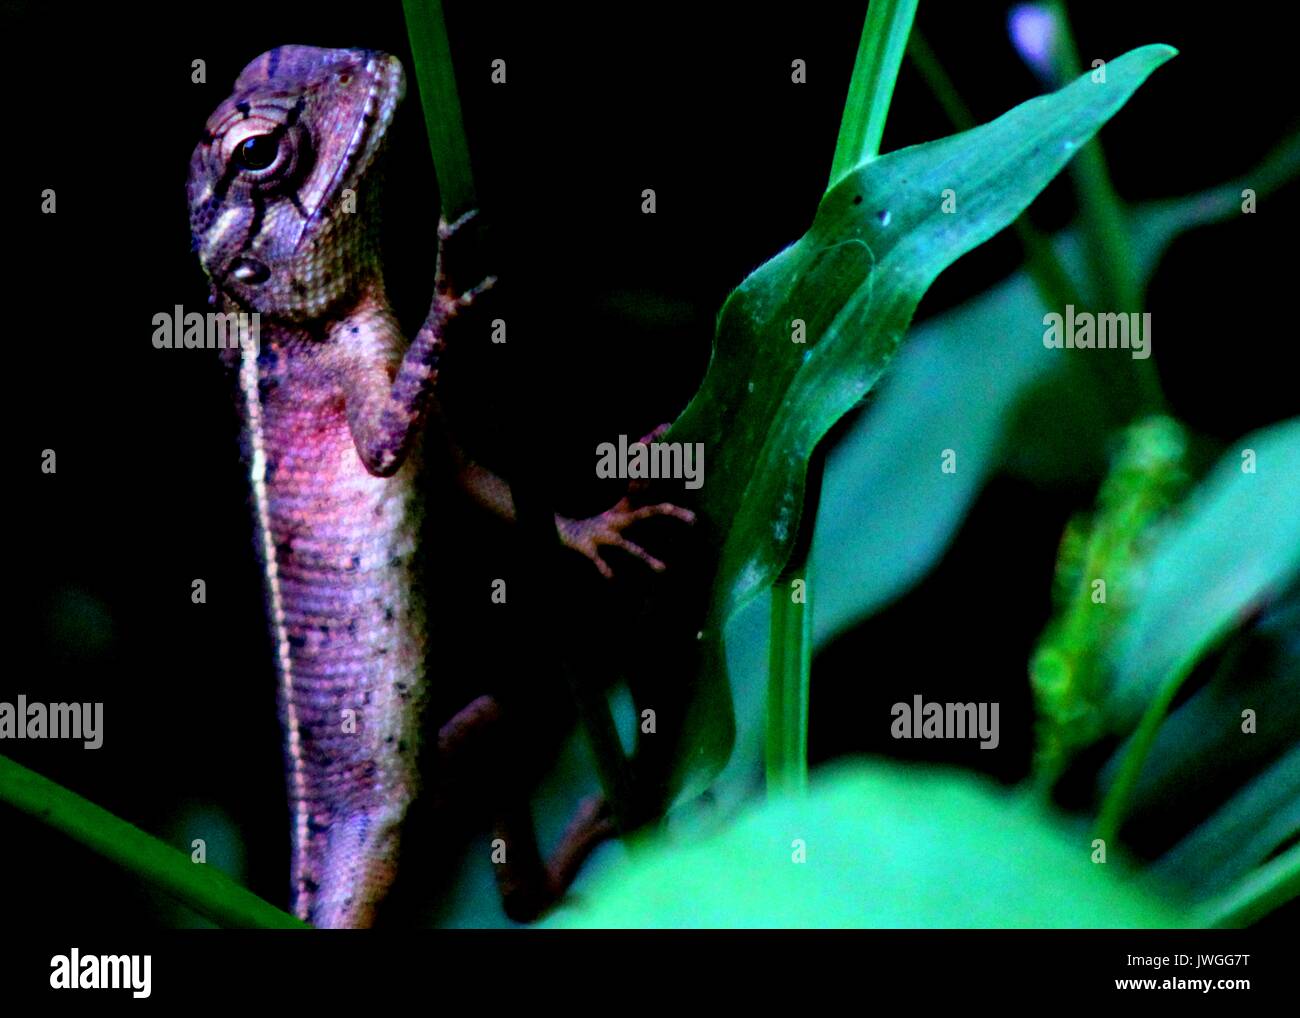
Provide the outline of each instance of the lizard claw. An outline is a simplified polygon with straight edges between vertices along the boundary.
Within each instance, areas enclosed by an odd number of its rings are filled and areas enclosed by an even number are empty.
[[[479,215],[479,209],[471,209],[450,223],[440,216],[438,227],[438,234],[440,241],[452,236],[468,222]]]
[[[480,215],[479,210],[473,208],[449,224],[443,217],[439,219],[437,234],[437,262],[434,287],[437,294],[446,295],[455,291],[446,271],[447,249],[447,242],[461,231],[466,224]],[[443,302],[447,309],[447,317],[454,315],[455,311],[469,306],[477,296],[493,287],[496,282],[496,276],[488,276],[474,286],[454,296],[443,297]],[[452,260],[459,265],[464,259],[457,257]]]
[[[464,308],[470,306],[477,297],[492,288],[497,282],[497,276],[488,276],[479,283],[456,298],[456,304],[458,308]]]
[[[596,516],[579,521],[557,516],[557,525],[564,545],[588,557],[605,579],[612,579],[613,571],[600,554],[603,547],[616,547],[641,560],[656,572],[663,572],[667,566],[639,545],[623,536],[622,531],[631,524],[651,517],[668,516],[689,524],[694,522],[695,514],[689,510],[669,503],[633,507],[628,496],[624,496],[615,506]]]

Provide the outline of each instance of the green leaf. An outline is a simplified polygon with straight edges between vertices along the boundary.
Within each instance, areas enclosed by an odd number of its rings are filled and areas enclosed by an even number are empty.
[[[443,217],[450,223],[476,207],[475,191],[450,45],[442,12],[441,0],[402,0],[426,128],[438,180]]]
[[[190,856],[116,817],[105,810],[6,757],[0,755],[0,800],[63,832],[109,860],[116,863],[220,925],[237,928],[309,928],[307,924],[264,901],[213,867],[192,862]]]
[[[787,558],[798,527],[807,459],[825,432],[873,386],[898,348],[921,296],[944,268],[1009,224],[1060,171],[1077,149],[1122,106],[1147,76],[1176,52],[1171,47],[1155,45],[1134,51],[1110,63],[1105,84],[1086,76],[1054,94],[1029,100],[990,124],[951,137],[895,152],[860,166],[824,195],[810,232],[748,277],[731,295],[721,311],[712,362],[699,393],[671,429],[666,441],[702,442],[710,461],[698,507],[707,546],[721,548],[704,642],[697,704],[688,721],[680,779],[694,778],[683,790],[689,795],[725,762],[734,733],[721,646],[723,625],[736,609],[769,585]],[[804,323],[806,343],[792,342],[794,320]],[[945,189],[956,195],[956,212],[942,211]]]
[[[649,844],[592,880],[577,903],[560,911],[548,924],[569,927],[878,927],[974,928],[997,927],[1174,927],[1186,924],[1179,912],[1158,900],[1113,854],[1103,866],[1092,862],[1090,834],[1068,832],[1023,792],[1008,792],[967,774],[925,768],[855,764],[816,774],[808,797],[775,801],[748,813],[719,836],[681,845]],[[799,842],[805,847],[806,862],[794,862]]]
[[[813,546],[814,571],[818,578],[814,631],[820,646],[895,599],[919,581],[940,558],[988,476],[994,472],[1016,402],[1035,382],[1063,367],[1062,351],[1042,348],[1042,318],[1047,309],[1028,275],[1022,272],[964,305],[915,328],[871,407],[828,454]],[[937,469],[943,449],[956,450],[958,471],[946,474]]]
[[[1049,309],[1028,273],[1022,270],[966,303],[914,327],[874,402],[829,454],[812,556],[818,581],[815,641],[821,646],[907,591],[939,560],[987,478],[1001,466],[1042,483],[1083,477],[1104,466],[1103,447],[1109,431],[1095,376],[1064,351],[1042,349],[1042,317]],[[1130,214],[1132,246],[1143,292],[1169,245],[1183,232],[1240,215],[1241,190],[1251,186],[1262,199],[1300,174],[1300,134],[1295,134],[1241,178],[1203,192],[1135,207]],[[1077,230],[1067,230],[1051,238],[1052,249],[1073,277],[1082,273],[1084,263]],[[936,449],[958,449],[961,469],[946,476],[933,469]]]

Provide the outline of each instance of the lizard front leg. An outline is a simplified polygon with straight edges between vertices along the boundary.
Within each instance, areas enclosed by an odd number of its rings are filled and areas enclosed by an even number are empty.
[[[393,372],[394,335],[398,333],[382,295],[362,304],[361,313],[345,323],[352,340],[336,346],[347,362],[340,368],[347,418],[360,460],[370,473],[382,477],[390,476],[401,466],[427,413],[438,376],[438,367],[449,323],[480,294],[494,285],[496,277],[488,277],[462,294],[451,293],[445,268],[445,242],[477,212],[471,212],[450,224],[440,220],[435,293],[427,317]],[[370,324],[373,335],[356,339]],[[376,321],[366,322],[374,314]]]

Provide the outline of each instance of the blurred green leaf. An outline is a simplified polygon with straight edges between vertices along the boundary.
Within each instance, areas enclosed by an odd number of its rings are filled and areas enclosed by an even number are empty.
[[[1119,831],[1166,713],[1198,660],[1222,636],[1246,622],[1259,609],[1281,597],[1300,568],[1300,422],[1299,418],[1249,436],[1223,459],[1186,502],[1144,536],[1151,549],[1124,579],[1136,590],[1121,619],[1097,648],[1109,681],[1105,710],[1113,728],[1124,729],[1136,721],[1136,728],[1102,802],[1097,823],[1098,837],[1110,841]],[[1278,889],[1269,883],[1264,889],[1271,895]],[[1234,910],[1248,901],[1224,906]]]
[[[942,269],[1010,223],[1154,69],[1175,54],[1173,48],[1153,44],[1112,61],[1105,84],[1085,76],[1056,93],[1025,102],[992,123],[958,135],[895,152],[860,166],[824,195],[810,232],[743,281],[721,311],[713,358],[700,391],[669,432],[666,441],[702,442],[711,460],[698,507],[706,545],[721,548],[703,649],[698,696],[688,722],[678,784],[694,779],[683,791],[691,795],[724,764],[735,732],[721,643],[725,621],[745,602],[768,586],[786,559],[798,527],[807,459],[825,432],[873,386],[899,346],[919,300]],[[792,342],[795,319],[805,324],[806,343]],[[955,211],[943,211],[948,189],[956,202]]]
[[[1231,800],[1159,860],[1152,871],[1167,880],[1189,886],[1198,898],[1223,892],[1258,866],[1300,832],[1300,745],[1291,749],[1237,793]]]
[[[1279,854],[1249,874],[1222,895],[1205,903],[1196,910],[1195,917],[1197,925],[1220,927],[1240,927],[1249,926],[1276,909],[1300,896],[1300,843],[1293,843]]]
[[[822,645],[898,597],[922,578],[943,553],[986,479],[995,470],[1014,404],[1033,382],[1060,368],[1064,351],[1044,349],[1041,341],[1043,305],[1032,282],[1023,271],[979,297],[914,329],[875,401],[828,455],[813,547],[814,571],[818,577],[815,640]],[[944,449],[957,453],[956,472],[946,474],[937,469]]]
[[[1294,746],[1300,733],[1300,586],[1285,599],[1269,608],[1257,622],[1235,634],[1219,658],[1212,679],[1173,711],[1159,728],[1129,799],[1134,815],[1151,810],[1182,812],[1202,818],[1227,791],[1210,777],[1231,775],[1235,781],[1248,780]],[[1250,856],[1243,839],[1251,838],[1282,808],[1276,799],[1260,806],[1254,817],[1215,836],[1216,851],[1243,860]],[[1097,782],[1101,789],[1110,788],[1130,747],[1126,740],[1103,769]],[[1266,793],[1287,796],[1287,781],[1279,773],[1267,784]],[[1242,732],[1243,710],[1253,710],[1258,720],[1253,734]],[[1198,871],[1199,854],[1185,869]],[[1207,873],[1212,855],[1204,854]],[[1243,837],[1240,845],[1232,842],[1235,835]]]
[[[1242,215],[1243,192],[1250,189],[1258,200],[1265,198],[1300,175],[1300,131],[1283,140],[1254,167],[1240,177],[1221,185],[1193,195],[1154,201],[1135,210],[1130,216],[1135,266],[1139,274],[1141,287],[1144,291],[1169,245],[1181,234],[1191,229]]]
[[[592,881],[578,901],[553,916],[547,925],[570,927],[938,927],[1178,927],[1187,922],[1175,908],[1159,900],[1112,855],[1104,865],[1092,863],[1090,835],[1068,833],[1024,793],[1004,791],[970,775],[927,768],[855,764],[817,773],[806,798],[776,800],[748,813],[720,835],[686,844],[648,844]],[[792,861],[801,842],[807,861]]]
[[[1300,417],[1251,434],[1234,445],[1169,523],[1150,553],[1141,600],[1125,621],[1109,656],[1115,671],[1114,695],[1110,707],[1121,718],[1132,718],[1143,709],[1169,675],[1186,671],[1207,649],[1256,610],[1281,596],[1300,570]],[[1243,471],[1245,450],[1255,454],[1255,472]]]

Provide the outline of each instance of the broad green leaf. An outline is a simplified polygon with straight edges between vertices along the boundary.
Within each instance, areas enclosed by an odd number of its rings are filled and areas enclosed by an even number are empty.
[[[874,402],[828,456],[813,552],[817,588],[816,641],[821,646],[910,589],[939,560],[988,477],[1001,466],[1042,482],[1105,464],[1101,454],[1105,434],[1094,374],[1074,368],[1086,354],[1042,348],[1042,317],[1050,309],[1023,269],[976,298],[914,327]],[[1241,178],[1197,194],[1140,205],[1131,211],[1131,245],[1143,292],[1167,248],[1179,234],[1240,214],[1241,192],[1249,186],[1262,199],[1300,174],[1300,134],[1295,134]],[[1082,275],[1083,263],[1077,231],[1069,230],[1052,237],[1052,248],[1073,278]],[[959,472],[946,475],[933,469],[937,449],[958,450]],[[1016,409],[1032,394],[1032,404],[1050,407],[1051,414],[1020,420]]]
[[[1158,899],[1112,854],[1104,866],[1092,862],[1091,834],[1062,827],[1028,794],[1006,791],[967,774],[913,766],[853,764],[818,773],[806,798],[773,801],[745,815],[720,835],[684,844],[649,843],[590,882],[578,902],[560,911],[548,924],[569,927],[841,927],[904,928],[1175,927],[1186,923],[1176,908]],[[805,862],[794,861],[802,844]]]
[[[787,557],[798,526],[807,460],[818,441],[875,383],[899,346],[921,297],[943,268],[1009,224],[1149,75],[1175,53],[1169,46],[1146,46],[1112,61],[1104,84],[1085,76],[1054,94],[1027,101],[990,124],[951,137],[895,152],[860,166],[824,196],[809,233],[749,276],[731,295],[721,311],[713,358],[700,391],[669,432],[668,441],[702,442],[707,453],[706,482],[697,506],[707,546],[721,548],[704,640],[697,701],[688,723],[680,779],[694,779],[682,790],[689,795],[716,773],[730,750],[733,727],[721,633],[733,611],[769,585]],[[955,211],[944,212],[945,191],[956,199]],[[799,322],[806,342],[792,341]]]

